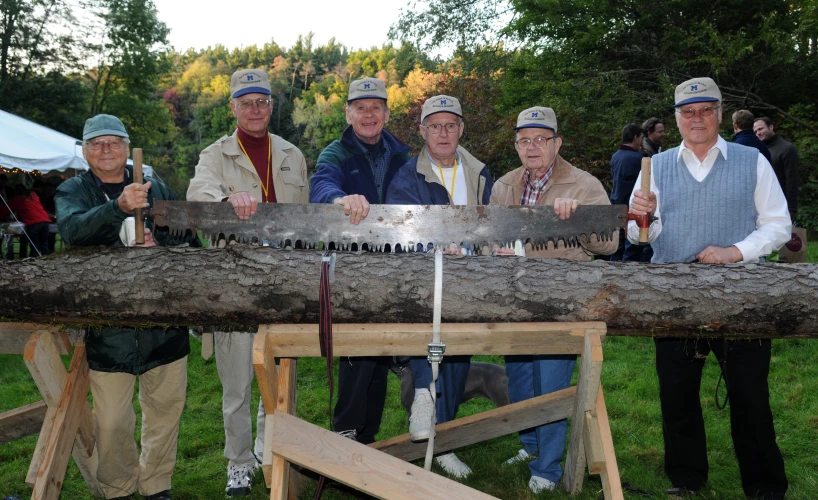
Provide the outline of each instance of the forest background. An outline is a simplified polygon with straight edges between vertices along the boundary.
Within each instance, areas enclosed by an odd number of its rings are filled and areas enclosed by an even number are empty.
[[[723,137],[732,137],[731,113],[739,108],[772,118],[779,134],[796,145],[802,162],[798,224],[818,231],[818,53],[818,0],[790,1],[752,0],[653,0],[419,0],[407,5],[391,26],[389,40],[372,40],[372,48],[352,51],[335,38],[316,46],[309,31],[288,48],[276,45],[274,23],[261,23],[270,29],[270,43],[230,50],[218,44],[203,50],[176,51],[167,41],[168,31],[151,0],[0,0],[0,108],[79,138],[85,119],[100,112],[120,116],[131,134],[132,146],[144,148],[145,159],[180,196],[184,196],[201,150],[236,127],[228,106],[230,73],[240,68],[263,68],[270,76],[275,104],[269,130],[300,147],[312,169],[320,151],[345,129],[344,107],[349,81],[365,76],[376,76],[386,82],[392,115],[387,128],[416,150],[423,144],[417,130],[422,101],[434,94],[458,96],[464,107],[466,131],[461,144],[486,163],[496,178],[519,165],[511,130],[519,110],[538,104],[555,108],[565,142],[561,154],[573,164],[594,174],[610,189],[609,158],[618,148],[622,126],[656,116],[665,120],[668,147],[680,142],[671,105],[674,86],[690,77],[711,76],[724,92]],[[451,47],[449,59],[429,58],[443,47]],[[276,22],[302,22],[309,30],[308,4],[303,18]]]

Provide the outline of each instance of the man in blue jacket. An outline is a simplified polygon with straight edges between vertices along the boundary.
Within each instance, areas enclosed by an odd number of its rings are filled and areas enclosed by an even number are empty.
[[[753,130],[754,116],[749,110],[740,110],[733,113],[732,117],[733,123],[734,134],[732,138],[732,142],[755,148],[766,158],[769,163],[772,163],[771,154],[766,146],[756,135]]]
[[[610,197],[611,204],[628,204],[638,176],[641,170],[641,163],[644,156],[640,149],[645,139],[645,130],[636,125],[630,124],[624,127],[622,131],[622,142],[610,161],[613,186]],[[623,233],[620,239],[620,244],[617,252],[610,256],[609,261],[636,261],[649,262],[652,255],[652,251],[649,246],[643,246],[632,244],[626,240]]]
[[[386,198],[387,204],[426,205],[485,205],[489,203],[493,181],[488,168],[458,144],[465,128],[461,105],[456,98],[444,95],[438,95],[425,101],[421,115],[420,132],[426,143],[420,152],[399,170],[389,187]],[[448,356],[440,366],[440,374],[436,384],[436,423],[440,424],[454,419],[463,394],[470,366],[470,356]],[[427,440],[430,434],[432,410],[432,401],[430,389],[432,382],[432,369],[425,357],[413,357],[410,364],[414,381],[415,395],[411,410],[409,428],[411,439],[417,441]],[[459,478],[467,476],[472,470],[453,453],[447,453],[436,458],[439,465],[450,474]]]
[[[326,147],[319,156],[315,173],[310,180],[309,202],[314,203],[333,203],[342,205],[352,224],[357,224],[368,215],[370,203],[383,203],[390,184],[396,173],[410,158],[409,148],[384,129],[390,114],[387,105],[387,95],[384,83],[376,78],[366,78],[350,83],[346,111],[347,127],[340,140],[336,140]],[[366,444],[373,443],[379,429],[386,395],[387,377],[390,357],[351,357],[340,362],[338,397],[333,420],[333,429],[340,434]]]

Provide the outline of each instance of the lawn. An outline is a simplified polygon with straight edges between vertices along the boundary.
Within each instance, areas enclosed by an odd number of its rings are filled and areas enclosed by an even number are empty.
[[[663,450],[653,342],[650,338],[608,337],[604,347],[603,381],[619,467],[627,498],[666,498],[663,492],[669,485],[662,469]],[[774,342],[770,378],[771,400],[779,444],[783,454],[790,483],[788,498],[810,500],[818,498],[818,365],[818,340],[780,340]],[[182,422],[173,488],[174,499],[212,499],[224,497],[226,460],[222,457],[223,433],[221,410],[221,388],[213,359],[205,361],[200,356],[200,343],[192,339],[193,352],[189,359],[188,399]],[[730,436],[729,409],[718,410],[714,396],[719,370],[712,355],[707,361],[702,384],[701,399],[707,426],[711,481],[699,498],[714,499],[744,498]],[[519,447],[516,435],[500,438],[460,450],[457,454],[475,471],[464,483],[501,498],[520,499],[534,498],[527,487],[529,475],[527,465],[501,466],[502,462],[516,453]],[[321,426],[328,426],[326,378],[322,359],[301,359],[298,371],[298,415]],[[9,494],[27,498],[31,493],[24,480],[36,439],[35,435],[18,441],[0,445],[0,499]],[[41,399],[20,355],[0,355],[0,412]],[[390,388],[380,439],[407,432],[407,421],[398,399],[399,391],[397,377],[390,375]],[[91,496],[72,461],[63,488],[62,499],[85,499]],[[565,498],[594,499],[602,497],[598,475],[586,478],[584,492],[576,497],[561,493],[542,493],[536,498]],[[492,405],[486,400],[473,400],[461,406],[461,416],[489,409]],[[259,473],[255,481],[252,499],[270,498]],[[323,496],[327,499],[356,498],[352,494],[331,489]],[[818,244],[810,242],[810,261],[818,261]],[[311,498],[314,485],[310,484],[301,498]],[[481,357],[477,359],[501,362],[500,358]]]

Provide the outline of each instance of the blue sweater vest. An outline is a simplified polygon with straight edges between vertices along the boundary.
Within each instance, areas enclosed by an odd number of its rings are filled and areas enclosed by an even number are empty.
[[[654,251],[652,262],[691,262],[699,252],[710,246],[727,247],[743,240],[756,229],[757,212],[754,201],[754,193],[757,182],[758,150],[727,142],[727,162],[720,152],[709,174],[700,183],[691,175],[679,153],[678,147],[656,155],[652,158],[653,176],[661,201],[662,232],[652,244]]]

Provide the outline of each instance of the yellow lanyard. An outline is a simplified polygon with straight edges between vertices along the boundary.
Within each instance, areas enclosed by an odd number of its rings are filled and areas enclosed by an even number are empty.
[[[261,185],[262,189],[265,199],[269,199],[268,193],[271,173],[271,140],[268,135],[268,165],[266,179],[266,186],[264,183]],[[247,153],[240,139],[237,135],[238,142],[242,151],[248,159],[253,167],[258,173],[258,171],[253,162],[251,157]]]
[[[448,190],[443,173],[442,167],[438,163],[438,167],[440,172],[441,181],[444,187],[450,195],[452,201],[454,202],[454,195],[456,184],[457,160],[455,155],[454,161],[452,181],[452,187],[451,191]]]

